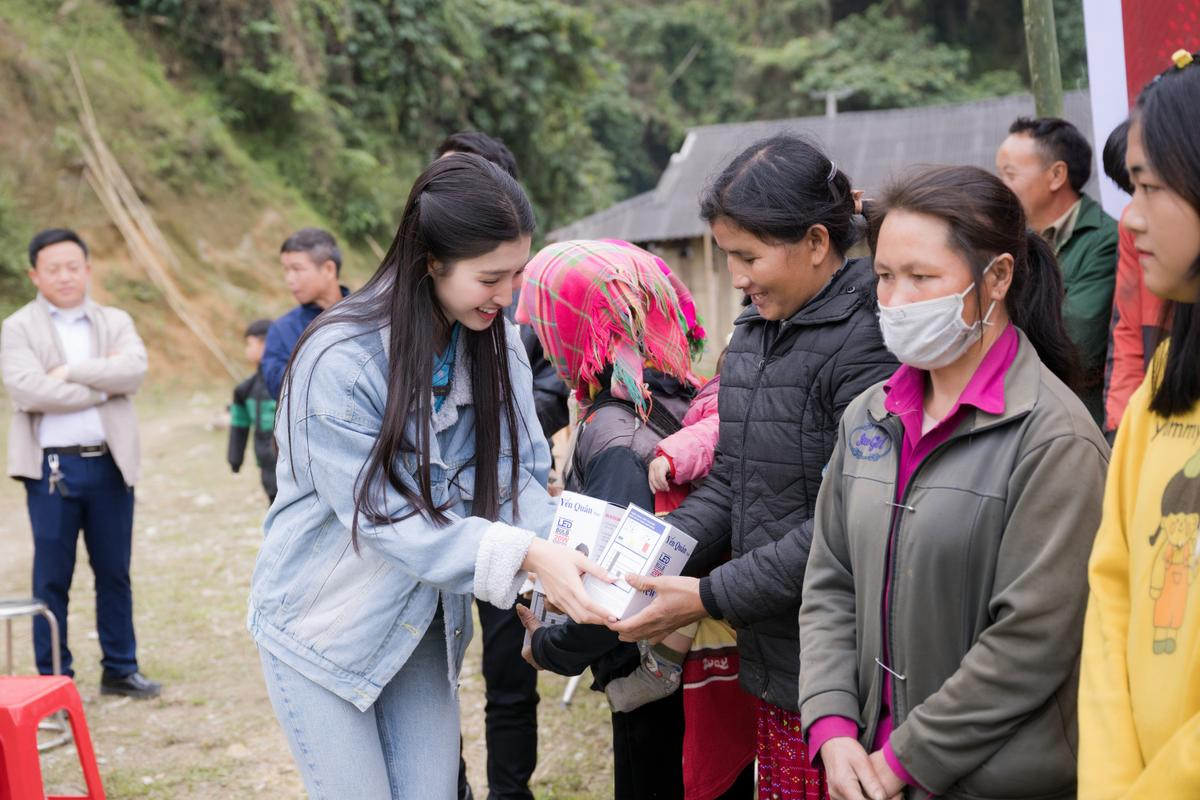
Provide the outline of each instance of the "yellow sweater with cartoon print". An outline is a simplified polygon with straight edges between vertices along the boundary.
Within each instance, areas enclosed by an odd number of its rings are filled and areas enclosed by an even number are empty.
[[[1102,520],[1089,564],[1090,596],[1086,615],[1079,700],[1080,745],[1078,783],[1080,800],[1115,798],[1200,798],[1200,557],[1200,403],[1187,414],[1165,419],[1149,411],[1150,379],[1130,398],[1109,467]]]

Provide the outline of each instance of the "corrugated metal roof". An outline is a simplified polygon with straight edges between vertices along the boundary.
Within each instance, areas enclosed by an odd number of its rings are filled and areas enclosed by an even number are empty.
[[[614,237],[642,243],[703,236],[705,227],[699,216],[699,197],[707,182],[739,152],[761,138],[785,132],[801,133],[823,149],[852,180],[854,186],[873,194],[906,168],[920,164],[970,164],[993,170],[996,150],[1015,117],[1034,115],[1034,103],[1030,95],[1019,95],[974,102],[940,106],[842,113],[838,115],[702,126],[690,130],[680,151],[673,155],[656,188],[548,233],[549,240]],[[1091,114],[1087,91],[1066,92],[1064,99],[1065,117],[1087,135],[1091,133]],[[1094,194],[1097,180],[1094,174],[1086,190]]]

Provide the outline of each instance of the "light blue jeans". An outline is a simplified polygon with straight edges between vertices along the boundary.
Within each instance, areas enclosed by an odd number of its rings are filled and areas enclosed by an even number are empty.
[[[383,690],[377,701],[364,712],[300,674],[264,649],[259,648],[268,692],[276,715],[284,731],[308,793],[313,800],[382,800],[405,798],[456,799],[459,762],[459,706],[455,688],[449,684],[443,617],[439,613],[407,662]]]

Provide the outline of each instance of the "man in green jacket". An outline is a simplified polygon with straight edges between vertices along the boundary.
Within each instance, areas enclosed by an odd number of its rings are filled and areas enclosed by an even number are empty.
[[[1114,290],[1118,240],[1118,225],[1096,201],[1081,192],[1092,170],[1092,148],[1077,128],[1068,121],[1056,118],[1017,118],[995,157],[998,175],[1020,199],[1031,228],[1041,234],[1054,248],[1063,276],[1066,292],[1063,314],[1069,335],[1079,351],[1083,380],[1077,391],[1099,426],[1103,424],[1103,373]]]

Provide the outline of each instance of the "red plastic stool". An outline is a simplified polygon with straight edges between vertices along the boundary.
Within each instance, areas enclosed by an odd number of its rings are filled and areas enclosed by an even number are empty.
[[[44,793],[37,739],[38,724],[44,718],[59,711],[67,711],[88,792],[85,796],[51,796],[45,800],[104,800],[105,796],[94,755],[80,696],[71,678],[62,676],[0,676],[0,800],[42,800]]]

